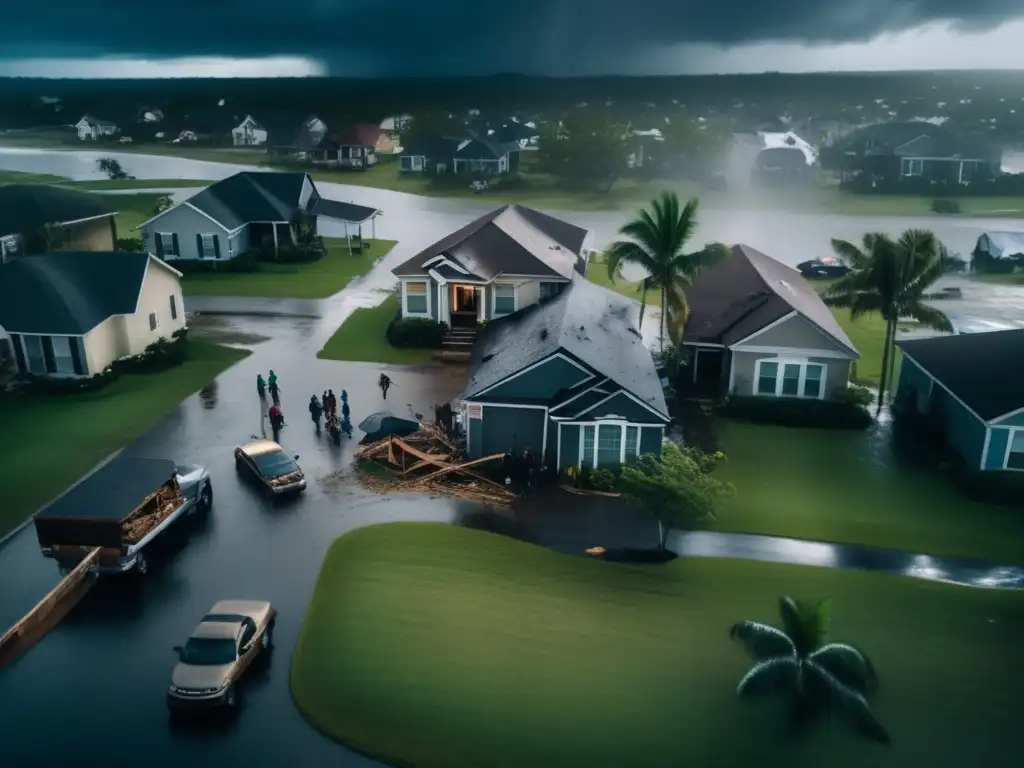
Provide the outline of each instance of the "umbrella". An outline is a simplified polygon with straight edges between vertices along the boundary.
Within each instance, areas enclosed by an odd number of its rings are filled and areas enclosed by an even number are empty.
[[[419,429],[419,422],[399,417],[387,412],[377,412],[365,418],[359,425],[359,429],[367,434],[360,443],[369,443],[384,439],[390,435],[401,437],[411,434]]]

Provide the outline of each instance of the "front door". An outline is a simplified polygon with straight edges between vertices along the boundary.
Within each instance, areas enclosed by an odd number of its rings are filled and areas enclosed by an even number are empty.
[[[453,285],[451,299],[451,327],[467,327],[475,326],[479,321],[481,300],[481,291],[478,286],[458,285]]]
[[[724,362],[724,349],[695,348],[692,360],[692,367],[693,383],[695,392],[711,394],[717,392],[723,378]]]

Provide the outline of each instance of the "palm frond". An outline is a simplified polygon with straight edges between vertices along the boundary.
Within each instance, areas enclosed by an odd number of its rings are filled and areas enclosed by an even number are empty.
[[[736,694],[740,697],[775,691],[795,683],[800,664],[796,658],[787,656],[768,659],[757,663],[744,675],[737,687]]]
[[[847,241],[839,239],[832,239],[831,243],[833,251],[841,262],[852,269],[862,269],[870,262],[870,256],[855,245]]]
[[[824,668],[845,685],[864,693],[874,690],[878,684],[877,674],[868,656],[855,646],[845,643],[829,643],[812,652],[807,658]]]
[[[833,703],[839,706],[854,722],[865,735],[887,745],[892,741],[888,732],[872,711],[866,699],[861,693],[846,685],[817,662],[808,661],[803,668],[813,674],[826,692]]]
[[[781,657],[789,655],[796,656],[796,646],[786,633],[774,626],[754,621],[744,621],[734,624],[729,631],[730,638],[739,643],[754,660],[760,661],[775,657]]]
[[[954,333],[955,329],[952,323],[946,314],[939,310],[922,303],[914,303],[902,308],[901,314],[915,320],[931,329],[948,333]]]
[[[616,277],[621,277],[621,266],[628,264],[635,265],[649,272],[657,266],[651,254],[640,244],[630,241],[616,241],[611,244],[604,255],[609,278],[613,283]]]
[[[783,625],[783,629],[793,642],[797,649],[798,655],[804,656],[824,643],[827,632],[829,602],[825,599],[814,602],[799,601],[789,596],[780,597],[779,610]]]

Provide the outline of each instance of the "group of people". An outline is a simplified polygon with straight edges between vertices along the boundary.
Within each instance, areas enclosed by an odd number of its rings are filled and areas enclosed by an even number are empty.
[[[518,456],[509,450],[503,458],[503,468],[505,475],[505,482],[507,486],[514,485],[518,486],[520,498],[527,499],[535,486],[536,478],[536,463],[531,450],[528,446]]]
[[[257,374],[257,390],[261,400],[265,400],[267,391],[271,392],[272,404],[267,413],[275,438],[281,429],[285,425],[283,414],[280,407],[280,389],[276,373],[271,369],[269,372],[267,380],[264,380],[262,374]]]

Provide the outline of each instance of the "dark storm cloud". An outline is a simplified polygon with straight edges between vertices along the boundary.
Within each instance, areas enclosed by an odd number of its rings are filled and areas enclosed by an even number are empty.
[[[51,0],[43,2],[0,1],[0,23],[5,39],[0,58],[110,56],[161,58],[192,56],[257,57],[295,54],[322,59],[337,73],[380,74],[482,73],[508,71],[557,74],[584,71],[626,71],[645,54],[660,46],[690,43],[732,45],[763,42],[834,43],[868,40],[884,32],[897,32],[935,21],[946,21],[975,32],[1024,15],[1023,0],[669,0],[344,0]]]

